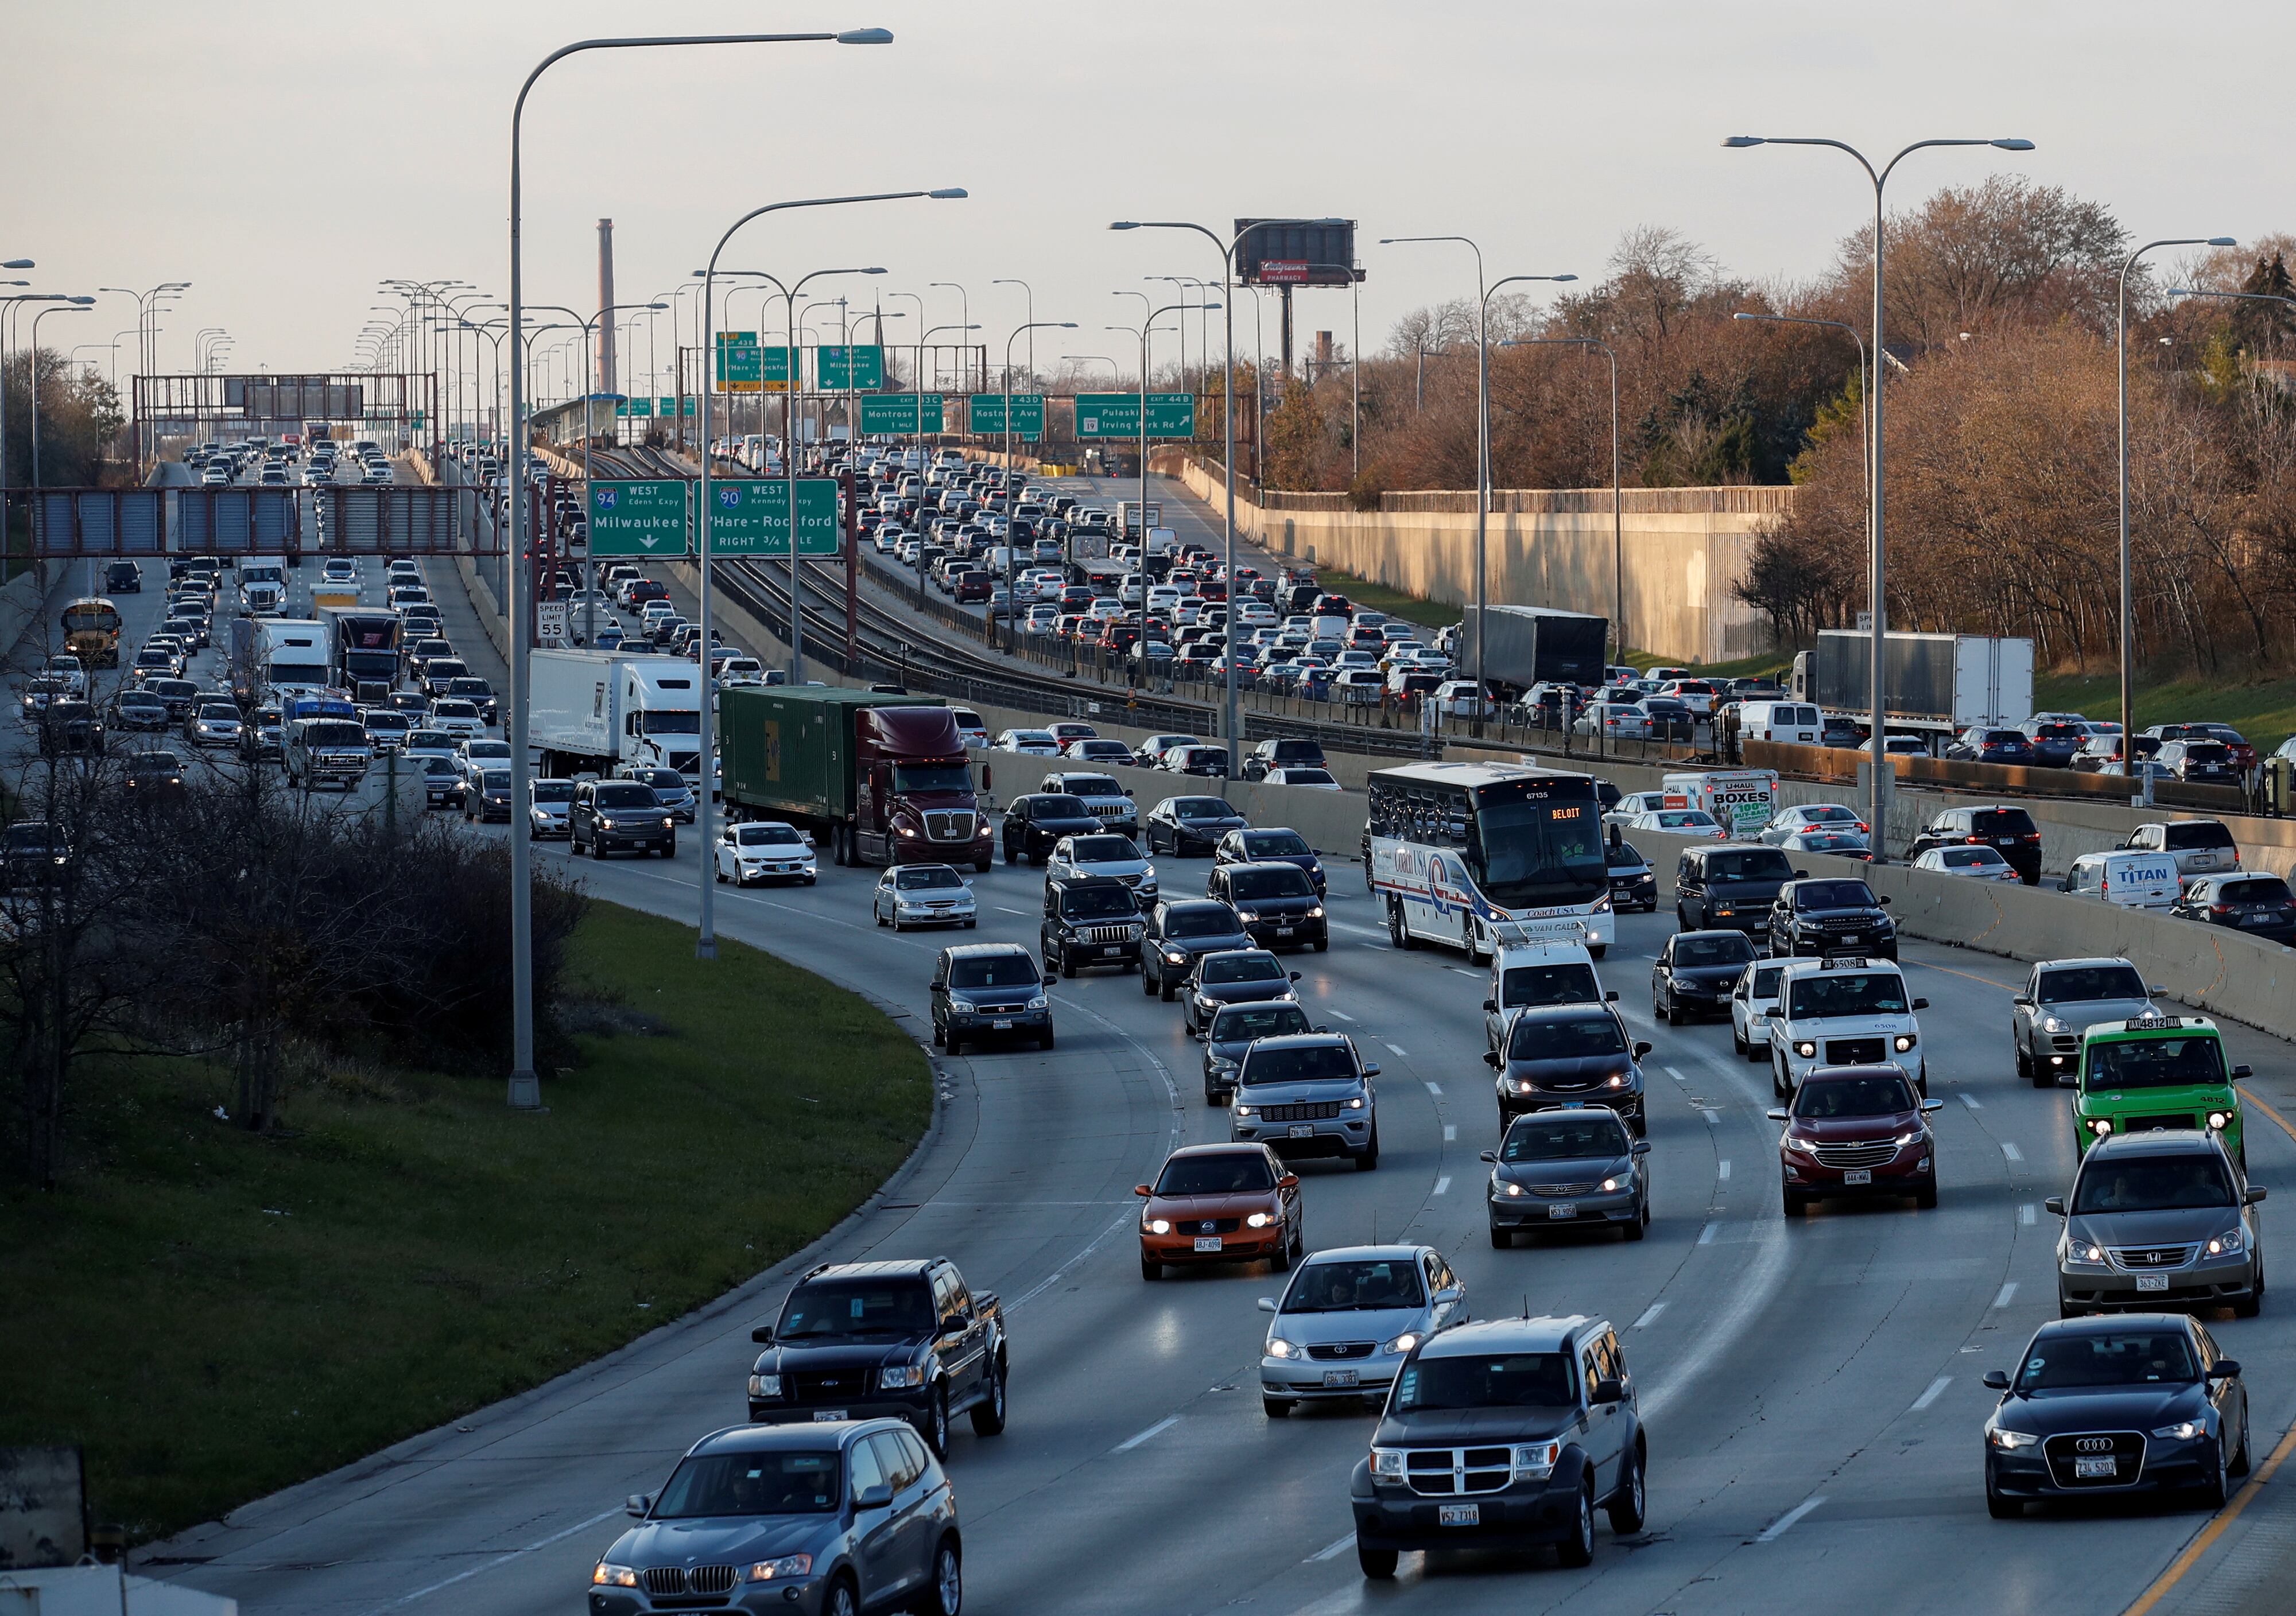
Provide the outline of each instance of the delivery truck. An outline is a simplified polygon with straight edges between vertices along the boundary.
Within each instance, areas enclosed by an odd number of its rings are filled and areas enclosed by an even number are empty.
[[[535,649],[529,659],[529,744],[543,754],[543,766],[547,775],[614,774],[619,765],[670,768],[699,787],[702,761],[700,756],[701,673],[698,665],[679,657],[579,649]]]
[[[1703,810],[1723,826],[1732,839],[1754,840],[1776,814],[1779,775],[1771,770],[1720,770],[1664,774],[1661,780],[1665,806]]]
[[[1973,726],[2018,727],[2032,717],[2034,657],[2032,640],[1939,633],[1890,633],[1885,635],[1882,695],[1886,722],[1894,727],[1954,733]],[[1851,629],[1821,631],[1816,649],[1795,656],[1791,691],[1797,699],[1816,702],[1826,710],[1856,718],[1872,712],[1872,633]]]
[[[229,669],[233,695],[244,706],[276,703],[288,692],[320,693],[328,688],[332,674],[331,625],[318,620],[241,616],[230,620]]]
[[[1607,617],[1536,607],[1498,605],[1466,610],[1459,636],[1458,667],[1471,677],[1480,664],[1484,679],[1524,690],[1542,682],[1564,683],[1595,690],[1604,683],[1608,628]]]
[[[729,687],[719,693],[724,796],[728,819],[776,819],[811,831],[837,864],[970,863],[980,873],[989,869],[993,850],[989,824],[975,796],[964,740],[954,711],[936,699],[823,686]]]

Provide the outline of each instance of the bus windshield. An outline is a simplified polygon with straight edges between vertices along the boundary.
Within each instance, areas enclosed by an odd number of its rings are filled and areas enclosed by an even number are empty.
[[[1588,902],[1608,891],[1608,873],[1597,804],[1592,800],[1554,802],[1524,799],[1518,788],[1486,788],[1478,795],[1474,829],[1465,853],[1472,874],[1488,899],[1505,907]]]

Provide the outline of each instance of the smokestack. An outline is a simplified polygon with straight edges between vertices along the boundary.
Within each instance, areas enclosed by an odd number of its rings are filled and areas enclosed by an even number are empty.
[[[610,395],[617,392],[616,380],[615,329],[613,314],[608,314],[599,320],[596,339],[596,391]],[[598,309],[610,310],[615,302],[612,235],[613,225],[611,218],[598,221]]]
[[[1313,380],[1319,380],[1328,373],[1333,363],[1333,333],[1330,331],[1317,331],[1315,335],[1315,374]]]

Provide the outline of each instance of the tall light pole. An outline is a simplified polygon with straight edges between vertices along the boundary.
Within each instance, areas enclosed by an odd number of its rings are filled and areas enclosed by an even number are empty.
[[[714,923],[714,855],[710,852],[711,787],[715,777],[712,728],[715,715],[710,699],[712,587],[710,543],[715,511],[711,486],[709,387],[701,392],[699,429],[702,448],[697,498],[698,641],[701,673],[701,688],[696,834],[703,856],[697,866],[700,908],[696,958],[716,958]],[[735,233],[751,221],[777,211],[900,200],[961,200],[968,194],[962,187],[796,200],[766,204],[749,210],[727,226],[707,259],[703,273],[702,314],[704,332],[711,327],[717,262]],[[800,544],[796,503],[794,445],[785,441],[783,461],[786,483],[791,617],[791,683],[802,684]],[[789,308],[791,386],[795,388],[797,366],[794,337],[794,296],[785,298]],[[845,847],[833,850],[834,862],[850,862]]]
[[[7,339],[7,323],[15,317],[18,306],[29,302],[61,304],[73,301],[71,295],[57,293],[20,294],[0,298],[0,377],[4,377],[5,362],[11,346]],[[0,489],[5,489],[7,477],[5,450],[6,401],[7,388],[0,384]],[[31,360],[32,374],[37,372],[37,356]]]
[[[1622,502],[1617,358],[1614,351],[1606,342],[1592,338],[1526,339],[1505,346],[1576,346],[1601,351],[1609,363],[1614,550],[1613,563],[1614,598],[1613,636],[1615,659],[1622,664],[1627,647],[1623,600]]]
[[[1024,319],[1029,322],[1021,329],[1032,332],[1036,326],[1033,311],[1033,290],[1027,281],[1015,278],[992,279],[991,285],[1013,285],[1021,287],[1024,293],[1026,310]],[[1035,375],[1037,367],[1034,357],[1033,339],[1031,334],[1029,344],[1029,368],[1031,378]]]
[[[1074,322],[1029,322],[1015,329],[1008,337],[1006,359],[1003,371],[1004,458],[1008,479],[1014,463],[1012,396],[1013,344],[1021,337],[1037,329],[1077,329]],[[1002,639],[1008,650],[1017,642],[1017,602],[1013,594],[1016,574],[1017,542],[1008,525],[1005,546],[1007,559],[1006,584],[1006,628]],[[918,551],[922,562],[922,544]],[[992,611],[990,627],[995,627]]]
[[[28,354],[28,388],[30,410],[30,446],[32,486],[36,494],[41,486],[39,427],[39,362],[38,329],[44,320],[56,314],[87,313],[87,302],[67,302],[45,308],[33,314]]]
[[[1938,138],[1915,142],[1904,147],[1878,169],[1857,148],[1828,137],[1766,137],[1733,135],[1721,143],[1726,149],[1744,149],[1767,144],[1829,147],[1848,154],[1867,174],[1874,193],[1874,275],[1872,316],[1873,395],[1869,412],[1871,498],[1870,535],[1871,706],[1870,822],[1873,827],[1872,851],[1875,861],[1887,861],[1885,774],[1890,768],[1886,755],[1885,442],[1882,367],[1888,357],[1884,339],[1885,184],[1897,165],[1913,151],[1934,146],[1986,146],[2015,152],[2033,150],[2034,142],[2021,138]]]
[[[511,512],[512,549],[514,564],[523,558],[526,519],[524,486],[527,454],[522,363],[516,363],[523,350],[521,119],[526,101],[538,78],[559,61],[582,52],[687,45],[800,43],[887,44],[892,36],[882,28],[841,33],[743,34],[594,38],[568,44],[545,56],[524,79],[513,105],[510,135],[509,207],[509,322],[512,358],[506,493]],[[509,1104],[521,1109],[539,1106],[539,1090],[533,1063],[534,1030],[531,936],[531,850],[529,838],[513,833],[510,840],[513,973],[513,1056],[508,1087]],[[531,606],[524,566],[513,564],[510,606],[512,769],[512,825],[526,822],[530,812],[528,695],[529,664],[526,637]],[[707,802],[707,776],[701,796]]]
[[[962,282],[929,282],[929,289],[943,289],[956,290],[960,295],[960,321],[965,330],[974,329],[969,314],[969,294]],[[957,384],[960,391],[970,392],[974,384],[970,378],[961,378]]]

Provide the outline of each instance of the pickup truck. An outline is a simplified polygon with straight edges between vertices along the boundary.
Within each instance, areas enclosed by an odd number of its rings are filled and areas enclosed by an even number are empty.
[[[808,1271],[788,1294],[775,1324],[753,1327],[751,1340],[762,1347],[747,1382],[749,1417],[753,1424],[893,1417],[908,1420],[939,1458],[947,1456],[952,1416],[968,1412],[976,1435],[994,1436],[1005,1428],[1008,1365],[1005,1325],[996,1295],[972,1293],[950,1260],[935,1258],[822,1265]]]

